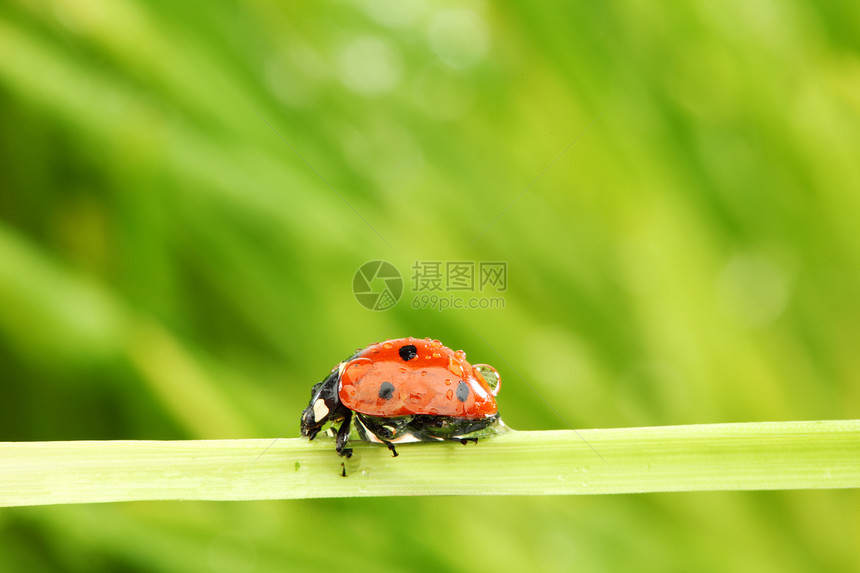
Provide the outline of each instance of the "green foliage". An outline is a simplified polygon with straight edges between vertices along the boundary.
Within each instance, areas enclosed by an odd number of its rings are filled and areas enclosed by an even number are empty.
[[[523,430],[858,418],[860,235],[860,168],[856,159],[860,141],[860,12],[852,2],[695,4],[375,2],[335,3],[11,0],[0,12],[0,440],[251,438],[298,435],[298,417],[314,384],[353,349],[390,336],[431,336],[497,368],[502,375],[501,410],[508,425]],[[857,568],[858,492],[652,494],[615,497],[346,499],[231,504],[147,503],[7,510],[0,514],[0,571],[261,571],[342,568],[465,570],[843,571]],[[503,309],[438,311],[412,308],[411,268],[415,261],[506,261],[510,278]],[[391,311],[368,312],[351,295],[352,275],[365,261],[390,260],[405,275],[406,293]]]

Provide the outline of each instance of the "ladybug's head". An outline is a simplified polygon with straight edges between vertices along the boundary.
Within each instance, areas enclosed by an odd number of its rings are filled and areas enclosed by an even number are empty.
[[[335,421],[343,417],[342,406],[338,397],[338,384],[340,377],[340,368],[335,368],[327,378],[313,387],[311,393],[311,397],[308,407],[303,411],[301,419],[301,435],[313,439],[325,424],[330,421]]]

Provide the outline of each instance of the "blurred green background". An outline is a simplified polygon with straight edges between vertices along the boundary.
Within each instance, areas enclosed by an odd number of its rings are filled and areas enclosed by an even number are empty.
[[[860,4],[839,1],[618,3],[365,1],[361,2],[10,0],[0,10],[0,440],[260,438],[298,435],[298,419],[312,385],[354,349],[387,337],[431,336],[501,370],[500,407],[507,423],[517,429],[589,428],[747,421],[857,418],[860,401]],[[348,499],[245,503],[139,503],[14,509],[0,511],[0,571],[321,571],[353,567],[387,571],[846,571],[859,569],[860,497],[857,491],[799,491],[548,498]],[[443,311],[412,308],[414,261],[506,261],[509,279],[503,309]],[[405,295],[390,311],[374,312],[359,306],[352,293],[353,274],[365,261],[389,260],[404,274]]]

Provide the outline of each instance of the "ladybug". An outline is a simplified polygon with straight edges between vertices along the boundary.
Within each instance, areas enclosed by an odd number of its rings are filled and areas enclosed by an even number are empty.
[[[500,388],[500,377],[493,367],[483,364],[470,365],[463,350],[454,351],[436,340],[407,337],[377,343],[360,350],[333,368],[330,374],[312,389],[310,403],[301,416],[301,435],[313,440],[326,423],[339,423],[335,448],[339,455],[349,457],[353,450],[346,447],[353,421],[359,437],[366,441],[385,444],[396,458],[394,443],[452,440],[477,442],[477,438],[494,434],[503,427],[495,400]]]

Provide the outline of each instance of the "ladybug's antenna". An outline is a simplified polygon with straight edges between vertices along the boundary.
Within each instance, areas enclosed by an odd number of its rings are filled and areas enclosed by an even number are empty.
[[[602,460],[608,464],[601,454],[572,426],[552,404],[548,401],[530,384],[524,378],[493,346],[476,331],[469,326],[469,329],[489,347],[505,364],[509,368],[519,377],[522,382],[526,384],[547,406],[550,409],[570,428],[574,431],[579,438]]]
[[[275,438],[272,441],[255,459],[253,463],[255,463],[270,449],[274,446],[276,442],[285,436],[289,428],[287,427]]]

